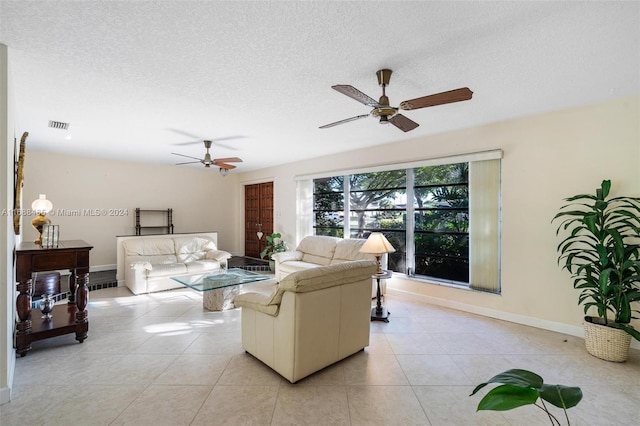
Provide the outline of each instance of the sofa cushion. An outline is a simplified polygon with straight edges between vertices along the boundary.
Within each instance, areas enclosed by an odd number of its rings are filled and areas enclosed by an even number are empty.
[[[216,245],[211,239],[200,237],[179,237],[174,238],[175,248],[175,253],[177,256],[179,262],[189,262],[202,259],[204,258],[206,252],[217,249]]]
[[[184,263],[173,263],[171,264],[152,264],[152,268],[149,270],[147,270],[147,277],[150,278],[158,276],[162,276],[181,275],[187,273],[187,268]]]
[[[289,262],[280,263],[278,267],[281,274],[288,274],[302,270],[319,267],[324,265],[313,264],[301,261],[287,261]]]
[[[190,262],[186,262],[185,265],[187,269],[187,273],[192,274],[209,271],[213,271],[219,269],[220,263],[216,260],[212,260],[205,259],[201,260],[198,260]]]
[[[299,261],[303,258],[303,253],[294,249],[293,251],[288,251],[275,253],[272,255],[272,259],[280,263],[287,262],[295,261]]]
[[[125,251],[125,256],[143,256],[166,255],[175,255],[176,252],[174,243],[172,239],[158,238],[151,238],[149,239],[137,239],[127,240],[122,243]]]
[[[335,251],[332,259],[330,263],[333,264],[357,260],[375,260],[375,255],[359,252],[360,249],[367,239],[343,239],[337,242]]]
[[[126,257],[126,261],[131,265],[138,263],[149,263],[153,265],[158,264],[169,264],[178,263],[177,257],[173,254],[164,254],[162,255],[131,255]]]
[[[219,261],[230,259],[229,258],[233,256],[228,252],[220,250],[211,250],[206,252],[204,258]]]
[[[304,262],[312,263],[320,265],[329,265],[334,255],[337,243],[341,240],[340,238],[325,236],[310,236],[303,239],[298,246],[296,250],[304,253],[301,260]]]

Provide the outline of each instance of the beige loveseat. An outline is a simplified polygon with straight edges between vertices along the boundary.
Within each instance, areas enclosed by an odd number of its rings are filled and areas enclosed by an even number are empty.
[[[272,294],[246,293],[236,296],[233,304],[241,309],[242,348],[263,362],[292,383],[357,352],[369,345],[371,302],[370,296],[371,276],[376,270],[376,262],[363,260],[308,269],[290,274],[280,282]]]
[[[324,266],[351,261],[360,260],[375,260],[375,256],[371,254],[366,254],[359,251],[366,239],[345,239],[327,236],[306,236],[299,244],[295,250],[277,253],[272,256],[275,261],[275,274],[278,281],[283,279],[291,273],[320,266]]]
[[[126,240],[122,242],[125,284],[135,295],[145,293],[185,287],[170,278],[176,276],[194,274],[210,271],[218,271],[221,261],[225,261],[230,258],[231,254],[225,251],[218,250],[213,239],[202,236],[176,236],[168,235],[159,239],[156,235],[152,238],[140,237]]]
[[[295,250],[277,253],[272,256],[275,261],[275,276],[278,281],[282,280],[288,275],[294,272],[317,267],[359,260],[375,260],[375,255],[362,253],[359,251],[366,239],[345,239],[327,236],[306,236],[299,244]],[[381,292],[386,294],[386,280],[381,280]],[[372,297],[376,297],[376,285],[372,284]],[[382,259],[383,267],[386,263],[386,254]]]

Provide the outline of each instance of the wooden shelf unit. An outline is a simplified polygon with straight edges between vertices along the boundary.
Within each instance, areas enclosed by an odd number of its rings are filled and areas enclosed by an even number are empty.
[[[140,236],[143,229],[165,230],[164,234],[174,234],[174,227],[172,219],[173,217],[173,209],[170,208],[166,209],[147,209],[135,208],[135,234]],[[166,215],[167,225],[142,226],[141,224],[141,213],[162,213]]]

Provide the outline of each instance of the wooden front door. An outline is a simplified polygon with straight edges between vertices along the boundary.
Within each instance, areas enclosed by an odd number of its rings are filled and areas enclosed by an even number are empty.
[[[266,245],[266,236],[273,232],[273,182],[259,183],[261,184],[245,185],[245,256],[257,258]],[[263,232],[262,238],[258,239],[257,231]]]

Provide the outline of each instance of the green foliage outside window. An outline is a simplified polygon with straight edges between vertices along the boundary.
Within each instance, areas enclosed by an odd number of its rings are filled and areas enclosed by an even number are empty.
[[[468,270],[469,266],[468,255],[469,248],[468,231],[469,218],[468,205],[468,162],[449,165],[415,168],[415,234],[416,274],[457,281],[468,282],[469,276]]]
[[[316,235],[324,235],[344,238],[344,233],[343,225],[344,215],[343,184],[343,176],[336,176],[328,178],[314,180],[314,210]]]
[[[413,211],[415,222],[412,242],[415,254],[415,274],[457,281],[468,282],[469,272],[469,240],[468,236],[469,214],[468,163],[455,164],[349,175],[346,182],[349,190],[349,218],[344,215],[344,189],[345,177],[341,176],[314,180],[314,195],[315,235],[344,236],[345,219],[349,221],[350,238],[366,238],[371,232],[382,231],[397,251],[388,256],[390,270],[406,273],[407,221],[407,203],[411,203],[409,211]],[[413,172],[414,186],[414,200],[406,200],[407,175]]]

